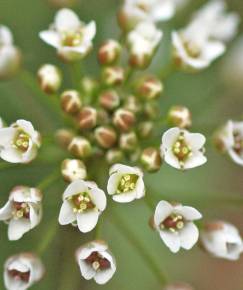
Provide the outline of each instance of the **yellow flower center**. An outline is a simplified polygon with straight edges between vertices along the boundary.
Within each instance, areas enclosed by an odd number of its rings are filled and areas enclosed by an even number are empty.
[[[201,54],[201,50],[198,45],[194,42],[188,40],[184,40],[184,48],[189,56],[192,58],[198,58]]]
[[[119,194],[126,193],[135,189],[138,178],[139,177],[135,174],[125,174],[127,175],[123,175],[118,185],[117,192]]]
[[[172,232],[177,232],[179,230],[183,229],[185,224],[184,218],[181,215],[177,214],[173,214],[168,217],[160,224],[160,228],[163,230],[164,229],[168,230]]]
[[[13,205],[13,209],[14,209],[12,213],[12,215],[14,219],[19,219],[24,218],[29,219],[30,211],[29,205],[27,203],[23,202],[14,202]]]
[[[82,43],[83,37],[82,31],[80,30],[81,31],[69,32],[63,32],[62,37],[62,41],[61,41],[63,46],[73,47],[78,46]]]
[[[86,192],[82,192],[84,193],[79,193],[75,195],[68,197],[67,200],[71,201],[73,205],[73,212],[76,213],[81,213],[88,210],[96,208],[90,197],[88,193]]]
[[[173,146],[172,150],[174,154],[182,164],[191,154],[191,149],[187,144],[185,141],[185,139],[184,134],[180,134],[179,138],[177,140]]]
[[[23,152],[26,152],[28,149],[30,140],[30,136],[26,133],[24,131],[20,131],[17,135],[13,143],[13,147],[17,148],[18,149]]]

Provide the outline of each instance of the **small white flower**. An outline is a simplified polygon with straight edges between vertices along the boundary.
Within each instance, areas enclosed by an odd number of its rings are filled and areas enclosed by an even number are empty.
[[[34,128],[30,121],[23,120],[18,120],[9,127],[0,129],[0,157],[4,160],[8,162],[15,163],[27,163],[33,160],[36,156],[39,148],[41,144],[40,141],[40,135]]]
[[[105,284],[111,279],[114,274],[116,270],[116,262],[114,257],[111,252],[110,252],[106,243],[102,241],[97,240],[84,245],[77,250],[76,255],[76,260],[79,265],[82,276],[87,280],[94,279],[97,284]]]
[[[173,205],[165,201],[160,201],[157,206],[155,211],[154,218],[155,229],[159,232],[161,238],[169,249],[174,253],[176,253],[182,248],[189,250],[195,245],[198,240],[199,236],[199,230],[193,222],[195,220],[201,219],[202,215],[195,208],[181,205],[182,204]]]
[[[1,25],[0,26],[0,79],[4,79],[10,77],[15,74],[19,67],[20,66],[21,56],[19,49],[14,46],[14,44],[12,34],[9,28],[5,26]]]
[[[43,277],[44,273],[44,267],[40,259],[31,253],[22,253],[11,257],[5,262],[4,269],[4,283],[7,290],[25,290],[29,288]]]
[[[0,209],[0,220],[5,221],[8,225],[8,236],[9,240],[17,240],[21,238],[24,234],[34,228],[40,223],[42,216],[42,203],[41,205],[42,198],[42,194],[39,190],[35,188],[31,188],[23,186],[19,186],[14,188],[10,194],[9,199],[5,206]]]
[[[237,228],[233,225],[222,221],[214,221],[216,222],[211,222],[205,225],[204,229],[201,232],[200,237],[203,247],[211,254],[216,257],[222,258],[230,260],[235,260],[239,259],[240,255],[243,251],[243,244],[242,239]]]
[[[0,129],[4,128],[5,126],[4,127],[4,122],[2,118],[0,116]]]
[[[54,23],[51,26],[49,30],[44,31],[40,32],[40,38],[47,43],[52,46],[56,48],[58,53],[60,57],[67,61],[79,60],[80,59],[87,55],[87,53],[91,50],[92,46],[92,41],[96,33],[96,25],[94,21],[91,22],[87,25],[81,21],[75,13],[69,9],[65,8],[58,11],[55,17]]]
[[[140,169],[136,167],[132,167],[120,164],[114,164],[110,169],[109,175],[110,175],[108,182],[107,189],[108,194],[112,196],[113,200],[117,202],[124,203],[130,202],[136,199],[142,198],[145,194],[145,187],[143,179],[143,174]]]
[[[176,127],[168,130],[163,134],[162,138],[161,151],[161,155],[168,164],[178,169],[189,169],[203,165],[208,159],[204,156],[204,146],[206,139],[202,134],[198,133],[190,133],[189,131],[185,130]]]
[[[100,214],[105,210],[107,201],[105,193],[100,189],[97,186],[94,182],[90,182],[81,180],[75,180],[67,187],[63,195],[63,203],[60,211],[59,218],[59,222],[61,225],[74,224],[75,226],[76,222],[80,231],[84,233],[88,232],[94,229],[98,221]]]

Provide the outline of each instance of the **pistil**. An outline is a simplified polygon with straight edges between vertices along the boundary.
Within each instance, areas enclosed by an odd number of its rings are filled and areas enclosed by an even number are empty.
[[[86,192],[71,196],[66,199],[70,201],[73,203],[73,209],[74,213],[81,213],[87,210],[94,209],[95,207],[95,206],[92,201],[88,193]]]
[[[184,219],[181,215],[175,214],[173,214],[168,217],[160,224],[160,228],[162,229],[166,229],[172,232],[177,232],[179,230],[183,229],[183,228],[185,224]]]
[[[30,275],[30,271],[26,272],[21,272],[17,270],[13,269],[14,270],[8,270],[8,273],[13,279],[21,281],[27,283],[29,282]]]
[[[110,262],[100,254],[98,252],[94,252],[90,254],[90,256],[85,259],[86,262],[91,265],[94,270],[96,271],[100,270],[104,270],[110,268]]]

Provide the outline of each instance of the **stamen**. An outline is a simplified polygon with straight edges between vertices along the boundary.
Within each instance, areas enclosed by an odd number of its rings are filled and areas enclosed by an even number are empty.
[[[178,159],[180,163],[181,167],[184,167],[184,162],[187,158],[191,156],[192,152],[191,153],[191,148],[189,147],[185,141],[185,138],[183,133],[181,133],[174,145],[172,149],[174,154]]]
[[[160,224],[160,228],[163,230],[164,229],[166,229],[174,233],[175,232],[184,228],[185,223],[184,219],[181,215],[175,214],[173,214],[168,217]]]
[[[71,202],[73,205],[73,212],[76,213],[81,213],[85,211],[90,209],[94,209],[95,207],[95,206],[92,201],[88,193],[86,192],[85,192],[72,196],[68,197],[67,200],[71,201]]]
[[[127,175],[123,175],[119,183],[117,190],[117,194],[120,194],[125,193],[131,191],[135,189],[138,178],[139,177],[135,174],[125,174]]]
[[[30,137],[28,134],[23,131],[20,131],[17,135],[14,142],[12,144],[13,147],[23,152],[26,152],[28,150]]]
[[[110,262],[99,253],[98,252],[94,252],[90,254],[90,256],[85,259],[86,262],[91,265],[94,270],[96,271],[100,270],[104,270],[110,268]]]

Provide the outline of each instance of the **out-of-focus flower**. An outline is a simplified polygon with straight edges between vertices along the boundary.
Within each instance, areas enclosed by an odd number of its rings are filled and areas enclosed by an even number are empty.
[[[125,72],[123,68],[118,66],[110,66],[104,68],[102,74],[102,79],[105,85],[108,86],[116,86],[120,85],[124,82],[125,78]]]
[[[10,194],[9,199],[5,206],[0,209],[0,220],[4,221],[8,223],[8,236],[9,240],[17,240],[21,238],[24,234],[34,228],[40,223],[42,216],[42,203],[41,205],[42,198],[42,194],[39,190],[35,188],[31,188],[24,186],[18,186],[13,189]]]
[[[169,284],[164,287],[163,290],[194,290],[194,288],[190,285],[186,283],[182,282],[177,282],[175,283]]]
[[[114,90],[109,90],[102,93],[99,98],[100,100],[100,105],[107,110],[111,110],[111,111],[118,107],[120,103],[120,97],[116,91]]]
[[[94,182],[90,182],[81,180],[75,180],[67,187],[63,195],[63,203],[60,211],[59,218],[59,223],[62,225],[72,224],[76,224],[81,232],[85,233],[90,231],[94,229],[98,221],[100,214],[105,210],[106,206],[106,196],[104,192],[100,189],[97,186]]]
[[[81,109],[78,115],[77,116],[78,124],[81,130],[82,129],[91,129],[95,127],[97,123],[97,112],[96,108],[90,106],[86,106],[82,108]]]
[[[61,171],[62,175],[66,182],[72,182],[78,179],[86,179],[87,175],[87,172],[85,164],[80,160],[78,159],[66,159],[62,162]]]
[[[87,280],[94,279],[97,284],[105,284],[111,279],[114,274],[116,270],[116,262],[114,257],[109,250],[108,246],[105,242],[98,240],[87,243],[80,247],[76,252],[76,259],[80,269],[82,276]]]
[[[117,134],[115,130],[111,127],[107,127],[101,126],[96,128],[94,134],[95,134],[95,138],[97,142],[102,148],[106,148],[106,149],[110,148],[114,146],[117,140]]]
[[[45,270],[43,265],[40,259],[32,253],[22,253],[11,257],[6,260],[4,267],[4,283],[7,290],[25,290],[29,288],[37,282],[42,279]]]
[[[114,125],[122,131],[128,131],[132,128],[135,123],[135,117],[134,113],[128,110],[120,108],[114,113],[113,120]]]
[[[171,107],[168,113],[168,119],[169,123],[180,128],[187,128],[191,126],[192,122],[192,118],[190,110],[187,107],[183,106],[174,106],[172,107]]]
[[[110,65],[117,61],[120,55],[121,51],[121,45],[116,40],[110,39],[109,39],[100,46],[98,53],[98,59],[101,65]]]
[[[36,156],[39,148],[41,144],[40,139],[40,135],[34,128],[31,122],[23,120],[18,120],[9,127],[0,129],[0,157],[4,160],[8,162],[15,163],[27,163],[33,160]]]
[[[162,161],[159,150],[155,148],[151,147],[144,149],[141,155],[140,159],[142,164],[145,169],[146,170],[150,172],[155,172],[159,170],[161,166],[162,162]]]
[[[199,236],[199,230],[193,222],[195,220],[201,219],[202,215],[195,208],[181,205],[182,204],[173,205],[165,201],[160,201],[157,206],[155,211],[154,218],[154,222],[155,228],[159,233],[161,238],[169,249],[174,253],[176,253],[182,248],[189,250],[195,245],[198,240]]]
[[[161,30],[157,29],[153,23],[149,22],[141,22],[128,34],[127,39],[127,43],[129,48],[130,54],[130,65],[139,68],[145,68],[149,65],[152,58],[162,38],[163,34]]]
[[[96,25],[94,21],[90,22],[87,26],[85,23],[81,22],[77,15],[70,9],[65,8],[58,11],[55,17],[54,23],[51,26],[49,30],[44,31],[40,32],[40,38],[48,44],[56,48],[59,56],[65,61],[73,61],[78,60],[84,57],[88,54],[92,47],[92,41],[96,33]]]
[[[14,45],[13,37],[11,32],[9,28],[3,25],[0,25],[0,79],[4,79],[9,78],[16,74],[19,69],[21,62],[21,53],[19,49],[15,46]]]
[[[139,81],[139,83],[137,89],[138,94],[142,97],[148,100],[155,99],[159,97],[162,93],[164,88],[162,83],[157,77],[153,76],[148,76]]]
[[[243,251],[243,244],[242,239],[237,228],[233,225],[222,221],[214,221],[206,224],[201,232],[200,237],[202,245],[206,251],[207,251],[212,255],[216,257],[231,260],[235,260],[239,259],[240,255]]]
[[[55,136],[57,142],[62,148],[67,149],[69,145],[74,137],[74,132],[68,129],[62,128],[64,129],[60,129],[56,131]]]
[[[122,133],[120,136],[119,141],[119,145],[120,149],[121,149],[126,152],[133,152],[137,149],[138,145],[138,141],[137,134],[133,131],[129,131],[131,132]]]
[[[214,141],[216,146],[220,151],[228,153],[232,160],[236,163],[242,166],[243,166],[243,122],[236,122],[229,120],[215,135]]]
[[[45,64],[41,66],[37,73],[37,76],[38,80],[41,90],[48,94],[52,94],[56,93],[59,89],[61,85],[62,81],[62,75],[60,70],[55,65],[49,64]]]
[[[133,28],[140,22],[144,21],[155,22],[164,21],[168,20],[174,16],[177,6],[179,6],[186,2],[185,0],[126,0],[123,6],[119,12],[118,17],[119,23],[122,29],[129,30]]]
[[[75,157],[80,158],[85,158],[89,156],[90,156],[91,152],[92,152],[92,148],[90,143],[89,140],[83,137],[81,137],[77,136],[72,139],[68,146],[68,149]]]
[[[161,152],[161,157],[164,158],[165,162],[174,167],[178,169],[189,169],[203,165],[208,159],[204,156],[204,146],[206,139],[202,134],[198,133],[190,133],[189,131],[185,130],[175,127],[168,130],[164,133],[162,137]]]
[[[136,167],[132,167],[120,164],[114,164],[110,169],[109,174],[110,176],[108,181],[107,190],[108,194],[112,195],[113,200],[117,202],[124,203],[130,202],[136,199],[142,198],[145,194],[145,188],[143,178],[143,174],[140,169]]]
[[[73,114],[77,113],[80,109],[82,104],[81,99],[80,93],[78,91],[74,90],[66,90],[68,91],[64,91],[61,96],[61,104],[63,111],[69,114]]]

